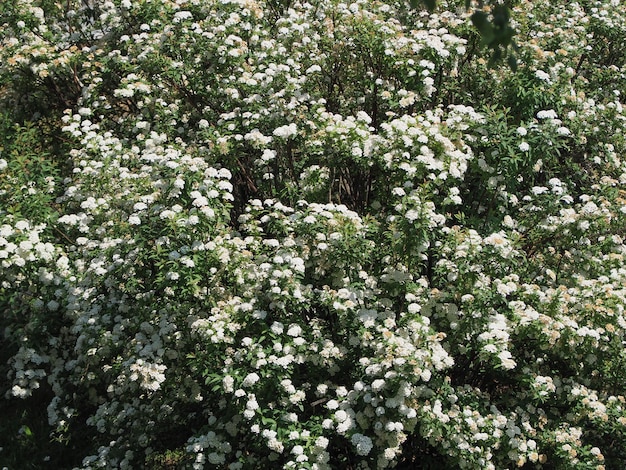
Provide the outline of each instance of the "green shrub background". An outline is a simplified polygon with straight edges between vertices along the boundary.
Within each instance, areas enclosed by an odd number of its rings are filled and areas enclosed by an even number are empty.
[[[626,465],[625,354],[626,255],[625,64],[626,9],[620,1],[519,1],[511,3],[518,70],[488,67],[491,52],[483,47],[463,2],[443,1],[432,14],[401,1],[114,0],[88,1],[19,0],[0,4],[0,374],[0,466],[10,469],[69,468],[363,469],[386,468],[513,469],[621,469]]]

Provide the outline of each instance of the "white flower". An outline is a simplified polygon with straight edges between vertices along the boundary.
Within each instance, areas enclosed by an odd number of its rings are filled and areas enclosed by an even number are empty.
[[[352,434],[351,441],[354,446],[355,446],[357,454],[365,456],[369,454],[373,446],[372,439],[359,433]]]
[[[242,383],[243,388],[244,387],[248,387],[254,384],[259,381],[260,378],[259,375],[253,372],[253,373],[248,374],[244,379]]]
[[[264,429],[262,433],[262,436],[267,439],[271,439],[276,437],[277,434],[276,431],[269,429]]]
[[[322,70],[320,66],[316,64],[315,64],[306,69],[305,74],[309,75],[310,74],[314,73],[319,72]]]
[[[329,443],[329,441],[326,437],[322,436],[319,436],[315,441],[315,446],[318,448],[322,449],[326,449]]]
[[[563,126],[557,128],[557,134],[561,135],[562,136],[566,136],[571,134],[571,131],[567,128]]]
[[[124,88],[120,89],[115,89],[113,93],[115,97],[119,97],[128,98],[134,96],[134,90],[132,89],[127,88]]]
[[[339,406],[339,404],[337,400],[329,400],[326,405],[326,406],[329,410],[333,410],[338,408]]]
[[[160,364],[146,363],[141,359],[139,359],[130,366],[131,376],[130,374],[130,379],[134,381],[139,380],[142,388],[149,391],[155,391],[159,389],[161,384],[165,381],[165,376],[164,372],[168,368],[164,365]]]
[[[275,360],[273,364],[278,365],[284,368],[288,367],[295,359],[293,355],[289,354],[286,355]]]
[[[296,124],[292,123],[291,124],[283,126],[281,126],[277,128],[273,131],[273,135],[277,136],[278,137],[285,138],[285,139],[297,134],[297,128]]]
[[[1,171],[7,168],[8,164],[6,160],[4,159],[0,159],[0,171]]]
[[[261,158],[264,162],[268,162],[276,158],[276,151],[269,149],[265,149],[261,157]]]
[[[372,391],[376,392],[380,390],[384,387],[385,383],[385,380],[381,379],[377,379],[373,381],[371,385]]]
[[[551,83],[550,75],[547,73],[541,70],[537,70],[535,73],[535,76],[539,79],[548,83]]]
[[[496,345],[492,343],[487,343],[489,344],[484,345],[482,349],[486,352],[492,354],[497,352],[497,347]]]
[[[287,332],[287,335],[294,337],[296,337],[300,336],[302,332],[302,328],[299,325],[295,324],[291,324]]]
[[[419,212],[413,209],[409,209],[405,214],[406,219],[412,222],[418,219],[419,217]]]
[[[299,390],[289,396],[289,400],[292,404],[296,404],[302,402],[306,397],[305,391]]]
[[[26,389],[23,388],[18,385],[14,385],[12,388],[12,395],[19,398],[25,398],[31,395],[32,392],[30,390]]]
[[[529,151],[530,147],[528,143],[524,141],[520,143],[519,146],[520,151],[525,152]]]
[[[199,197],[193,200],[192,204],[196,207],[203,207],[208,205],[209,203],[208,199],[206,197],[202,196]]]
[[[277,335],[282,334],[283,330],[284,330],[284,326],[282,323],[278,322],[274,322],[271,326],[270,328],[273,333]]]
[[[592,215],[596,213],[599,209],[597,205],[592,201],[588,201],[580,210],[581,214],[590,215]]]
[[[497,246],[501,246],[505,245],[507,241],[505,236],[503,232],[495,232],[497,233],[493,233],[484,239],[483,241],[486,245]]]
[[[517,364],[516,364],[515,360],[512,359],[512,356],[510,352],[505,350],[506,351],[503,351],[498,354],[498,358],[500,359],[502,367],[505,369],[510,369],[508,370],[515,368]]]
[[[556,187],[561,187],[563,184],[560,179],[556,178],[551,178],[548,182],[553,188],[554,189]]]
[[[517,128],[517,133],[521,136],[526,136],[528,132],[526,128],[521,126]]]
[[[193,16],[191,12],[187,11],[180,11],[176,13],[175,14],[173,20],[174,23],[178,23],[187,19],[193,18]]]
[[[218,178],[231,179],[232,177],[231,171],[226,168],[221,168],[217,173]]]
[[[346,434],[346,432],[355,427],[355,422],[349,415],[345,420],[337,425],[336,429],[337,433],[342,435]]]
[[[366,112],[362,111],[358,111],[356,116],[358,121],[361,121],[367,124],[369,124],[373,121],[372,120],[368,114]]]
[[[551,110],[542,110],[537,113],[537,118],[540,119],[555,119],[558,117],[556,112],[554,110],[550,109]]]
[[[140,217],[135,214],[134,214],[130,216],[129,215],[128,221],[130,225],[139,225],[141,224],[141,220]]]

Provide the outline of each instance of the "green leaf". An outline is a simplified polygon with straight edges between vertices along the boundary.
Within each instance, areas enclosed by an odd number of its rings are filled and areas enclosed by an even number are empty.
[[[488,63],[488,65],[490,68],[494,67],[497,63],[501,61],[502,57],[502,51],[500,47],[496,47],[498,48],[495,48],[492,54]]]
[[[481,34],[483,30],[489,26],[489,22],[487,14],[481,11],[475,11],[471,16],[471,20],[473,24],[477,29]]]
[[[509,27],[508,27],[500,34],[499,43],[506,48],[512,44],[513,42],[513,37],[515,33],[513,29]]]
[[[497,27],[503,29],[508,25],[510,17],[509,11],[507,7],[503,5],[497,5],[493,10],[492,14],[493,18],[492,24]]]
[[[29,426],[25,425],[22,426],[22,431],[24,435],[28,437],[32,437],[33,435],[33,433]]]
[[[261,419],[262,424],[266,426],[270,425],[270,426],[274,427],[276,425],[276,421],[274,419],[262,416]]]
[[[484,44],[488,45],[492,43],[495,37],[494,30],[493,26],[489,20],[487,14],[481,11],[475,11],[471,16],[471,20],[473,24],[480,34],[482,38]]]

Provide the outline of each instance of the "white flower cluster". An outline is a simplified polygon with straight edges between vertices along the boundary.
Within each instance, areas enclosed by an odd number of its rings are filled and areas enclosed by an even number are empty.
[[[0,33],[0,101],[13,104],[20,122],[35,121],[38,134],[23,126],[6,126],[0,170],[0,304],[6,313],[0,322],[8,345],[8,399],[51,396],[47,418],[60,439],[83,439],[75,465],[85,468],[147,468],[170,450],[189,468],[341,468],[384,468],[412,465],[429,456],[473,470],[549,465],[602,470],[606,458],[618,469],[626,464],[616,453],[626,428],[623,350],[626,327],[626,225],[623,51],[615,37],[625,31],[626,12],[619,2],[564,5],[543,0],[519,4],[520,69],[516,75],[488,68],[469,41],[464,13],[413,11],[400,2],[300,2],[161,0],[76,2],[45,12],[32,1],[17,2]],[[33,141],[31,154],[52,152],[56,166],[48,174],[19,153]],[[13,187],[19,165],[32,181]]]
[[[57,253],[54,245],[50,243],[41,240],[41,234],[46,229],[46,225],[42,224],[33,226],[28,220],[19,220],[11,224],[3,224],[0,228],[0,265],[5,270],[10,271],[12,267],[23,268],[30,264],[48,263],[54,259]],[[19,277],[13,281],[19,283]]]

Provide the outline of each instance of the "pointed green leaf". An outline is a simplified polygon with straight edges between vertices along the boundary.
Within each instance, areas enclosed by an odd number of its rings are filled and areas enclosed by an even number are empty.
[[[481,11],[477,11],[472,14],[471,19],[472,22],[480,34],[484,44],[488,45],[492,43],[495,37],[493,27],[488,18],[487,14]]]
[[[497,63],[501,61],[502,57],[502,52],[499,46],[495,48],[492,54],[488,63],[488,67],[493,68]]]
[[[487,14],[481,11],[475,11],[471,16],[471,20],[474,26],[480,31],[481,31],[489,25],[489,22]]]
[[[507,7],[503,5],[497,5],[493,10],[492,14],[493,16],[493,25],[499,28],[503,28],[507,26],[509,22],[510,16],[509,11]]]
[[[33,433],[31,429],[26,425],[24,425],[23,427],[22,425],[22,430],[25,436],[30,437],[32,437]]]

